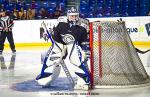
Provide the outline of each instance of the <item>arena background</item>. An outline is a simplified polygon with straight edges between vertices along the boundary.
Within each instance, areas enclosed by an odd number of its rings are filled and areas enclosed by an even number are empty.
[[[80,16],[83,18],[89,18],[90,22],[95,21],[112,21],[112,20],[116,21],[121,18],[126,24],[126,28],[135,46],[142,50],[150,49],[150,18],[149,14],[150,8],[150,0],[0,0],[0,4],[1,12],[6,11],[11,13],[15,7],[19,12],[22,6],[26,12],[28,8],[32,8],[35,13],[33,18],[29,20],[30,19],[24,19],[14,18],[14,23],[13,34],[17,52],[16,51],[16,55],[12,54],[7,39],[5,45],[5,49],[3,54],[0,58],[5,59],[5,66],[2,59],[0,63],[1,68],[0,73],[0,97],[61,97],[101,97],[99,96],[106,97],[150,97],[150,86],[137,88],[119,89],[100,89],[89,91],[66,91],[70,89],[67,81],[66,76],[63,70],[61,72],[60,78],[57,80],[53,87],[43,89],[42,87],[38,86],[35,80],[36,76],[40,73],[42,67],[41,60],[41,54],[46,52],[51,44],[47,42],[40,38],[40,28],[43,21],[46,23],[47,27],[51,28],[58,23],[57,21],[57,17],[66,15],[66,11],[69,7],[74,6],[78,7],[80,12]],[[150,76],[150,54],[149,52],[145,54],[137,54],[139,55],[144,67]],[[41,16],[40,12],[39,12],[41,8],[45,8],[48,12],[48,16]],[[61,13],[55,17],[52,17],[56,10],[56,5],[59,5],[59,10]],[[72,65],[69,64],[69,62],[66,62],[69,67],[73,70]]]

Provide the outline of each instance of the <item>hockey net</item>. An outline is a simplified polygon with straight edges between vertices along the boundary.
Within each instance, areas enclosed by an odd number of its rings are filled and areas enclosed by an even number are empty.
[[[101,21],[98,21],[90,23],[90,37],[91,57],[91,72],[92,86],[96,88],[103,88],[126,87],[132,87],[144,85],[149,83],[150,81],[149,77],[139,57],[129,36],[129,35],[126,30],[125,24],[124,22],[110,21],[105,21],[99,22]]]

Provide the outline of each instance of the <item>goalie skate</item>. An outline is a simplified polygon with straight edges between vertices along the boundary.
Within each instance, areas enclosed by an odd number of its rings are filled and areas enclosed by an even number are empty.
[[[89,90],[90,82],[89,75],[85,73],[80,73],[74,72],[78,75],[77,78],[77,82],[74,87],[75,90]]]
[[[89,85],[75,85],[74,88],[76,90],[89,90]]]

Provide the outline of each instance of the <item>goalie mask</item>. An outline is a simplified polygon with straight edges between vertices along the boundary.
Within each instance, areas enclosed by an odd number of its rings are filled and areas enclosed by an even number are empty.
[[[67,12],[67,14],[68,22],[74,25],[76,25],[77,21],[78,23],[79,17],[79,12],[75,7],[71,7]]]

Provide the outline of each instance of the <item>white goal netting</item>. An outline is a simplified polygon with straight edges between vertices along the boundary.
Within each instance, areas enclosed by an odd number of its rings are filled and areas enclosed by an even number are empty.
[[[99,22],[101,21],[95,21],[97,22],[92,22],[90,25],[90,37],[91,57],[91,67],[92,85],[94,86],[98,86],[103,87],[101,86],[108,87],[120,87],[137,86],[146,84],[150,82],[150,79],[138,55],[130,38],[129,35],[126,30],[125,24],[124,22],[108,21]]]

